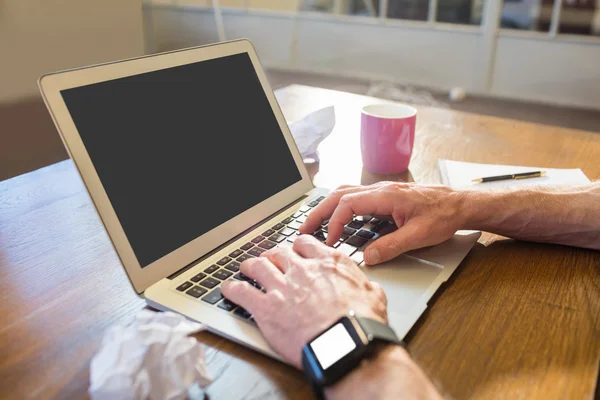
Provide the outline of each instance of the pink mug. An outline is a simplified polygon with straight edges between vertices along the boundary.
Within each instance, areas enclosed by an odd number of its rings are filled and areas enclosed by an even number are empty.
[[[400,104],[374,104],[363,107],[361,118],[361,146],[363,166],[367,171],[382,174],[397,174],[408,169],[414,142],[417,109],[409,106]]]

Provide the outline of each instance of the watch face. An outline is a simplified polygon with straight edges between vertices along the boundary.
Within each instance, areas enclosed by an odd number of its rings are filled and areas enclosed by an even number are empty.
[[[363,342],[353,322],[356,320],[343,317],[332,325],[321,334],[309,342],[303,349],[303,368],[314,384],[321,385],[327,385],[332,384],[343,377],[360,363],[366,353],[368,342]]]
[[[323,369],[327,369],[348,354],[357,347],[357,346],[344,325],[340,322],[334,325],[334,326],[310,343],[310,345],[319,363]]]

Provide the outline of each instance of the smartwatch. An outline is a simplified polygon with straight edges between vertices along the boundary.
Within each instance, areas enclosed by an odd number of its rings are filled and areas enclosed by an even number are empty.
[[[375,351],[378,343],[389,343],[404,346],[390,326],[381,322],[366,318],[357,317],[352,310],[347,315],[338,320],[320,334],[311,340],[302,349],[302,362],[304,371],[307,378],[312,385],[318,399],[324,399],[323,388],[334,384],[347,375],[365,359],[369,358]]]

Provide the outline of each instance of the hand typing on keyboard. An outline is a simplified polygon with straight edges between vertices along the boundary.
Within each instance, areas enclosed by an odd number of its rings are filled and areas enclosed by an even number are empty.
[[[464,199],[459,192],[444,186],[428,186],[394,182],[382,182],[369,186],[341,186],[313,210],[303,225],[299,229],[301,233],[312,233],[321,225],[322,221],[329,219],[327,243],[330,247],[335,244],[345,232],[345,225],[353,229],[352,222],[354,215],[372,215],[381,219],[393,220],[398,228],[395,232],[375,240],[365,251],[365,262],[372,265],[387,261],[407,251],[419,248],[438,244],[452,237],[457,230],[464,229],[466,212]]]
[[[266,251],[259,257],[244,261],[239,268],[242,273],[262,286],[264,291],[259,290],[247,280],[230,280],[223,283],[222,294],[252,315],[265,338],[282,357],[301,369],[301,353],[304,345],[352,309],[357,315],[387,323],[387,300],[384,292],[378,284],[370,281],[355,263],[340,251],[324,245],[317,238],[307,235],[301,235],[293,242],[293,248],[279,247]],[[434,387],[401,346],[388,344],[380,346],[375,356],[355,369],[341,381],[325,390],[328,399],[380,398],[418,398],[441,399]]]
[[[259,257],[244,261],[239,268],[244,275],[257,281],[266,289],[266,293],[261,292],[245,281],[232,280],[224,282],[222,286],[222,294],[251,313],[266,338],[275,350],[299,368],[301,363],[301,349],[304,344],[331,324],[352,309],[359,315],[387,322],[387,303],[385,294],[378,284],[370,281],[351,259],[332,248],[325,246],[312,236],[304,235],[295,240],[293,248],[275,248],[264,253]]]

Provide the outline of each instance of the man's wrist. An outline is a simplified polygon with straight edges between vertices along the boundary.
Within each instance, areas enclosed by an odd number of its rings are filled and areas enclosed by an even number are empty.
[[[396,398],[400,395],[404,398],[416,397],[427,398],[440,398],[439,394],[412,360],[405,349],[399,345],[389,344],[381,344],[374,355],[370,358],[363,361],[359,366],[340,381],[334,385],[325,389],[325,397],[330,400],[342,399],[365,398],[373,399],[384,398]]]
[[[504,222],[521,209],[523,208],[523,200],[519,200],[522,194],[515,191],[489,191],[463,190],[460,195],[462,199],[461,208],[461,212],[464,216],[463,225],[463,229],[473,230],[494,231],[494,228],[502,226]]]

